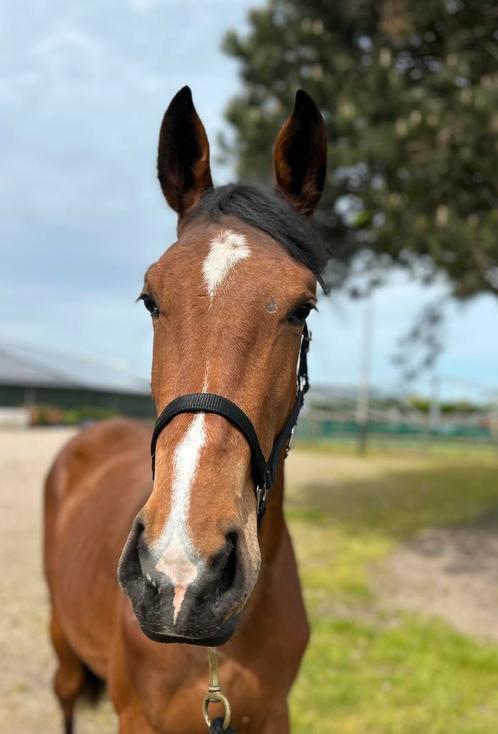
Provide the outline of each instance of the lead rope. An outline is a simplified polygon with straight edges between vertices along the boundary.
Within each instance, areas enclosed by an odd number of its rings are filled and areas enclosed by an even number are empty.
[[[207,651],[209,670],[209,684],[208,691],[203,702],[203,715],[210,734],[235,734],[234,730],[230,728],[231,714],[230,703],[222,691],[219,675],[218,661],[216,648],[212,647],[208,647]],[[209,707],[210,703],[221,703],[224,708],[224,717],[211,720],[209,714]]]

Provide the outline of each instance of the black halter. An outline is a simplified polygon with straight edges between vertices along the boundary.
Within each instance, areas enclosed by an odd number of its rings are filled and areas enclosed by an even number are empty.
[[[297,391],[295,403],[283,427],[276,437],[268,462],[264,456],[254,427],[248,416],[232,401],[222,396],[211,393],[197,393],[182,395],[172,400],[159,415],[155,424],[151,442],[152,471],[153,477],[155,472],[155,453],[157,441],[162,431],[173,418],[182,413],[214,413],[222,416],[235,425],[245,437],[251,449],[251,457],[252,471],[256,487],[258,521],[261,521],[265,511],[267,495],[274,481],[282,450],[289,446],[306,393],[309,388],[307,365],[307,356],[311,336],[305,323],[302,337],[297,378]]]

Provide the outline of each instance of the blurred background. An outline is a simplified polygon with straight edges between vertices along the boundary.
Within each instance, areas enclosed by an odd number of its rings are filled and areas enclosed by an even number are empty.
[[[328,185],[315,221],[334,253],[327,275],[331,293],[319,295],[319,313],[312,315],[311,390],[289,461],[287,511],[299,558],[314,635],[291,701],[295,733],[486,734],[498,728],[498,246],[497,238],[498,8],[485,0],[262,0],[220,0],[24,1],[0,1],[1,232],[0,305],[0,503],[5,530],[1,537],[0,638],[7,662],[0,672],[0,729],[7,732],[58,731],[58,712],[49,690],[53,662],[46,638],[46,595],[39,567],[41,481],[56,451],[78,427],[112,415],[153,416],[149,387],[151,328],[142,304],[135,304],[145,270],[175,239],[176,218],[166,206],[155,177],[156,144],[162,115],[172,96],[187,83],[211,140],[214,181],[271,181],[271,151],[276,132],[291,109],[295,91],[303,87],[319,104],[330,132]],[[81,732],[112,732],[116,727],[109,705],[98,712],[82,712]]]

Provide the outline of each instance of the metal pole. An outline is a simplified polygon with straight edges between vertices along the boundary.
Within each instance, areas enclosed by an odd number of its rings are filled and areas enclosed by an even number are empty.
[[[373,295],[371,294],[365,301],[363,320],[361,358],[361,365],[360,382],[357,395],[356,414],[356,420],[358,428],[358,440],[357,449],[359,455],[365,455],[367,450],[368,435],[370,392],[370,375],[372,356],[374,319],[374,302]]]
[[[431,381],[431,395],[428,420],[427,451],[430,453],[431,443],[437,436],[439,430],[441,417],[441,412],[439,399],[440,387],[439,377],[435,374],[434,374]]]

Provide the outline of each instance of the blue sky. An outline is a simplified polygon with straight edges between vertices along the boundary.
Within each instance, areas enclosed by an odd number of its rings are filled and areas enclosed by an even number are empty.
[[[245,0],[135,0],[105,1],[46,0],[9,2],[0,3],[0,115],[2,158],[0,173],[0,239],[2,251],[0,275],[0,338],[6,341],[38,344],[115,360],[137,374],[148,375],[150,357],[150,325],[141,304],[134,304],[144,270],[175,238],[175,218],[165,204],[155,178],[156,143],[161,117],[172,95],[186,83],[192,87],[195,102],[213,144],[224,124],[223,111],[228,100],[240,86],[236,64],[220,51],[220,42],[227,27],[244,28],[248,8],[254,4]],[[447,349],[437,368],[447,393],[479,396],[498,389],[498,340],[491,337],[498,321],[498,302],[484,296],[466,307],[452,306],[446,328]],[[310,370],[315,381],[354,385],[358,381],[363,306],[333,295],[313,318],[314,339]],[[399,377],[390,360],[397,338],[407,330],[423,304],[444,287],[427,290],[412,285],[400,276],[376,295],[372,382],[382,387],[392,387]],[[225,182],[231,173],[213,164],[216,181]],[[425,377],[418,386],[423,390],[428,381]]]

